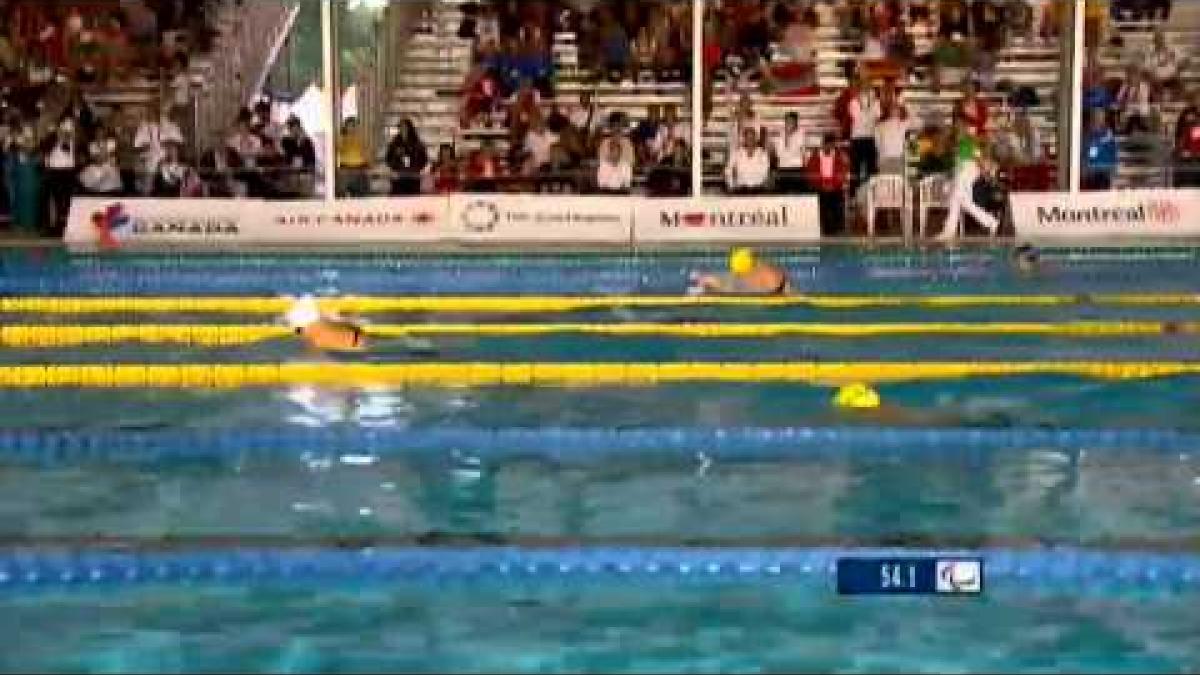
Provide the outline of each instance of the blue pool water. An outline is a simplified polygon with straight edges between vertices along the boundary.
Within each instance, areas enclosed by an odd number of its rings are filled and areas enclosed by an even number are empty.
[[[1026,376],[881,384],[885,410],[847,413],[830,407],[831,390],[813,385],[704,384],[625,388],[324,388],[304,386],[225,390],[0,390],[0,629],[6,636],[0,671],[543,672],[1005,671],[1193,672],[1200,664],[1200,378],[1102,382],[1071,376]],[[0,254],[0,295],[13,296],[522,295],[680,294],[690,270],[719,266],[720,255],[526,257],[377,255],[72,257],[45,250]],[[1186,335],[1123,337],[904,336],[738,340],[555,335],[538,337],[437,339],[436,357],[394,351],[362,357],[370,363],[437,361],[1197,361],[1200,339]],[[1196,249],[1054,250],[1039,277],[1016,275],[1002,250],[915,253],[826,249],[776,253],[806,292],[867,295],[1197,293]],[[1081,302],[1068,306],[948,309],[672,308],[506,316],[372,315],[372,322],[793,322],[1195,321],[1198,305],[1116,306]],[[763,557],[896,548],[984,552],[997,581],[980,599],[848,599],[834,594],[825,563],[770,565]],[[0,363],[266,363],[320,360],[290,340],[231,347],[118,344],[59,349],[0,348]],[[271,317],[228,315],[25,315],[0,316],[5,325],[148,323],[257,324]],[[334,562],[334,575],[312,562],[365,551],[421,557],[420,565]],[[240,557],[248,549],[265,549],[273,562],[256,568]]]

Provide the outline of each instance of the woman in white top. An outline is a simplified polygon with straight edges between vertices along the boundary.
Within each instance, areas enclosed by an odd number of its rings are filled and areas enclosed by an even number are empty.
[[[90,149],[91,159],[80,173],[80,183],[85,193],[95,195],[117,195],[123,191],[123,183],[120,171],[115,158],[116,148],[116,141],[112,139],[102,139],[92,143]]]
[[[905,171],[907,141],[910,125],[905,108],[897,106],[876,126],[875,137],[879,155],[879,169],[881,174],[890,175],[903,175]]]
[[[768,152],[760,146],[758,132],[750,127],[743,131],[741,145],[731,157],[726,169],[726,183],[729,191],[737,193],[757,193],[766,189],[770,174],[771,165]]]
[[[613,139],[605,141],[603,156],[597,168],[596,181],[598,190],[603,193],[620,194],[627,194],[632,187],[633,181],[633,165],[626,156],[620,143]]]
[[[1151,85],[1143,76],[1141,70],[1136,67],[1130,67],[1127,71],[1127,76],[1118,93],[1116,102],[1118,110],[1123,120],[1123,133],[1130,134],[1137,132],[1148,133],[1151,129],[1151,125],[1153,93]]]
[[[165,155],[165,147],[168,142],[184,143],[184,139],[179,127],[171,119],[169,105],[161,108],[157,120],[145,120],[138,126],[134,139],[134,147],[140,155],[139,172],[141,178],[139,188],[141,195],[150,193],[153,174]]]

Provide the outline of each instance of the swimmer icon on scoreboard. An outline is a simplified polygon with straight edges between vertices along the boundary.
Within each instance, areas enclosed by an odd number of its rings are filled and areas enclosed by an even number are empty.
[[[941,558],[926,557],[906,558],[862,557],[838,559],[836,567],[836,583],[838,593],[842,595],[981,595],[984,589],[984,564],[981,558]]]

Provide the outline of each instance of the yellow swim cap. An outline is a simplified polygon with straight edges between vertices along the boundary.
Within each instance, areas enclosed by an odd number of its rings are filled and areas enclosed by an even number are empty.
[[[841,387],[834,397],[833,403],[836,407],[850,409],[875,409],[881,406],[881,398],[878,392],[870,386],[864,383],[855,383]]]
[[[739,276],[743,276],[750,273],[754,268],[756,264],[755,255],[753,251],[747,248],[737,248],[731,254],[729,260],[729,268],[732,274]]]

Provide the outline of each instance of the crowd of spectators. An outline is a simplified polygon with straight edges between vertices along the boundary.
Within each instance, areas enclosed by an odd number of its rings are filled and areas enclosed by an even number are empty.
[[[863,188],[879,174],[917,178],[953,174],[962,163],[986,154],[1013,188],[1046,190],[1054,186],[1050,157],[1030,109],[1041,104],[1036,88],[996,78],[998,52],[1015,43],[1047,47],[1060,31],[1058,10],[1051,1],[1029,0],[874,1],[728,0],[716,4],[706,28],[714,44],[706,45],[706,62],[712,78],[724,77],[731,90],[743,92],[731,115],[724,179],[727,190],[734,193],[805,192],[818,193],[828,234],[844,231],[846,193],[863,199]],[[843,45],[839,64],[849,82],[833,103],[830,118],[821,119],[786,111],[781,129],[774,128],[756,111],[751,90],[787,95],[787,101],[821,93],[816,80],[818,50],[830,51],[833,45]],[[914,88],[955,92],[951,113],[912,109],[905,90]]]
[[[676,104],[646,104],[645,117],[633,118],[628,109],[608,110],[597,104],[594,90],[600,83],[675,82],[690,78],[691,27],[690,4],[671,0],[583,2],[572,0],[508,0],[467,4],[458,36],[472,42],[472,66],[463,85],[458,137],[484,139],[428,148],[412,119],[402,120],[385,153],[392,195],[467,191],[628,194],[640,183],[652,195],[681,195],[690,192],[690,116]],[[561,72],[553,51],[554,36],[561,31],[575,34],[580,70],[567,74]],[[579,94],[563,95],[557,82],[566,74],[584,86]]]
[[[285,166],[304,167],[310,176],[315,166],[315,147],[294,119],[283,129],[271,123],[270,102],[242,111],[224,145],[198,155],[194,143],[184,132],[191,83],[187,72],[193,55],[213,48],[215,13],[238,0],[90,0],[51,2],[12,0],[0,4],[0,16],[8,28],[0,38],[0,168],[0,206],[16,230],[58,236],[64,229],[73,195],[181,197],[249,195],[276,196],[311,194],[303,178],[273,175],[270,170]],[[117,104],[97,103],[90,93],[147,83],[159,93],[141,102]]]

